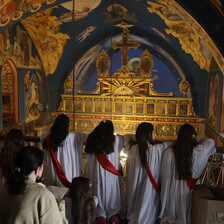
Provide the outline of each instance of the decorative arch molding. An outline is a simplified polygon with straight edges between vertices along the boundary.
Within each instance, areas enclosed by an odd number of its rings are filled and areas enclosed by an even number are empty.
[[[221,70],[224,76],[224,60],[223,56],[218,48],[209,35],[197,20],[177,2],[174,0],[157,0],[158,3],[155,3],[148,1],[149,6],[148,11],[152,13],[155,13],[161,17],[164,21],[168,27],[166,30],[167,34],[171,34],[178,39],[180,43],[183,50],[187,53],[191,54],[195,62],[199,65],[201,69],[206,69],[208,72],[211,62],[213,56]]]
[[[2,110],[3,126],[7,125],[8,124],[19,123],[19,96],[18,77],[18,73],[15,65],[11,59],[8,59],[3,65],[1,73],[1,84]]]

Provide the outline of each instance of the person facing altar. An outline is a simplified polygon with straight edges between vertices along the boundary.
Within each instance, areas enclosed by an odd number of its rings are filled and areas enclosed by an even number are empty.
[[[161,172],[161,194],[160,198],[161,206],[159,217],[160,223],[179,224],[191,224],[191,206],[192,192],[195,185],[198,179],[202,173],[207,163],[208,157],[216,152],[214,140],[209,138],[198,142],[196,138],[197,134],[193,126],[189,124],[185,124],[179,128],[178,137],[172,148],[167,149],[164,153],[162,161]]]
[[[104,120],[88,135],[85,148],[85,152],[87,153],[88,161],[88,166],[87,175],[92,183],[93,193],[97,196],[98,200],[98,205],[96,213],[96,223],[110,223],[119,224],[119,212],[121,211],[123,200],[123,190],[120,176],[123,175],[121,170],[120,159],[120,153],[124,145],[124,137],[120,135],[114,135],[114,129],[112,121]]]
[[[74,177],[79,176],[81,172],[83,151],[83,146],[85,142],[86,135],[82,133],[78,132],[69,132],[69,117],[65,114],[59,114],[56,119],[54,123],[50,129],[50,131],[45,129],[42,133],[40,138],[43,146],[44,152],[44,161],[45,165],[44,178],[44,182],[47,186],[49,185],[70,187],[71,182]]]
[[[154,224],[157,218],[159,210],[160,173],[160,169],[163,152],[174,143],[170,142],[166,142],[157,144],[154,143],[155,137],[154,127],[151,123],[143,122],[137,127],[136,134],[136,141],[131,140],[130,145],[128,149],[126,149],[128,155],[127,160],[127,165],[126,174],[127,172],[125,201],[127,213],[127,219],[129,220],[129,224]]]

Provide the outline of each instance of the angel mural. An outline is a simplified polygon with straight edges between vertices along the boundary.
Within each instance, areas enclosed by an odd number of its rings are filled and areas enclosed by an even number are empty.
[[[129,11],[124,7],[122,5],[116,4],[112,4],[114,5],[110,5],[107,9],[108,12],[105,12],[101,14],[105,15],[105,20],[104,22],[108,23],[122,21],[122,20],[130,22],[138,22],[138,21],[135,14],[133,13],[130,14],[126,12]]]
[[[77,21],[83,19],[88,16],[91,11],[97,7],[98,7],[101,2],[101,0],[80,0],[75,3],[74,21]],[[72,14],[73,5],[73,1],[68,1],[68,2],[61,4],[61,6],[69,10],[69,12],[65,13],[64,14],[60,16],[60,21],[65,22],[72,22],[72,18],[73,12]]]
[[[89,36],[97,27],[95,26],[89,26],[86,30],[82,31],[77,37],[78,42],[80,43],[86,39],[88,35]]]

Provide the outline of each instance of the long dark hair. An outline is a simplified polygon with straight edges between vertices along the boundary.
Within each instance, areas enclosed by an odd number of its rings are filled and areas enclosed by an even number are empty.
[[[69,119],[67,115],[65,114],[59,114],[55,120],[55,121],[50,130],[51,141],[51,145],[53,149],[54,152],[57,151],[57,148],[62,145],[63,142],[69,132],[68,130],[69,128]]]
[[[8,190],[10,194],[23,194],[25,190],[26,186],[25,180],[29,179],[28,178],[28,175],[34,171],[43,164],[43,151],[36,147],[30,146],[29,146],[22,148],[17,154],[15,160],[14,169],[14,173],[10,178],[7,183],[8,187]]]
[[[189,124],[185,124],[179,128],[178,137],[174,145],[175,155],[178,178],[183,180],[188,179],[191,177],[192,173],[192,159],[193,147],[197,145],[196,136],[197,135],[195,130],[194,127]]]
[[[85,152],[90,154],[93,153],[99,154],[103,153],[108,154],[114,152],[114,144],[115,138],[114,133],[114,129],[112,121],[106,120],[105,121],[101,121],[99,125],[88,135],[86,142]]]
[[[95,204],[92,192],[90,180],[88,178],[79,176],[81,177],[79,177],[73,178],[70,188],[69,198],[70,196],[72,200],[72,223],[75,224],[92,224],[95,222],[96,212]]]
[[[152,144],[153,145],[154,143],[152,134],[154,129],[153,125],[151,123],[143,122],[137,127],[136,134],[136,142],[131,142],[131,145],[136,144],[138,145],[139,156],[140,158],[141,164],[143,168],[146,168],[147,161],[146,154],[146,150],[148,150],[148,143]]]
[[[17,153],[20,149],[24,147],[24,137],[22,132],[18,129],[11,129],[8,133],[6,137],[6,139],[2,148],[1,153],[0,159],[1,159],[3,166],[4,169],[9,176],[11,176],[13,172],[13,166],[15,159],[15,157]]]

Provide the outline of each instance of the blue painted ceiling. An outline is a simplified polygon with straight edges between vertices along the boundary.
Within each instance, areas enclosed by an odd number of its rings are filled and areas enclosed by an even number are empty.
[[[86,71],[84,75],[77,74],[78,88],[84,90],[92,90],[96,85],[97,77],[96,64],[96,58],[91,58],[91,52],[99,51],[103,49],[107,50],[109,57],[113,58],[112,65],[112,73],[118,69],[120,54],[118,51],[111,48],[111,41],[120,38],[121,30],[120,28],[113,26],[122,21],[135,25],[130,29],[131,39],[139,41],[141,45],[138,50],[129,50],[129,58],[138,57],[147,48],[153,56],[154,66],[152,74],[159,77],[154,81],[155,89],[159,92],[166,92],[173,91],[176,95],[180,94],[178,88],[179,83],[185,76],[190,83],[192,87],[191,93],[193,97],[193,101],[196,114],[202,117],[204,116],[204,108],[208,71],[201,69],[190,54],[183,50],[179,40],[171,34],[166,33],[167,25],[162,18],[155,13],[152,13],[148,10],[149,4],[146,0],[110,0],[78,0],[74,2],[74,7],[76,14],[74,23],[72,20],[72,11],[60,4],[72,1],[58,0],[51,4],[41,1],[35,2],[42,2],[41,7],[36,13],[40,12],[50,7],[58,6],[53,9],[52,14],[61,20],[60,32],[66,34],[70,37],[65,45],[62,56],[55,72],[47,77],[49,88],[51,99],[51,110],[56,110],[60,102],[60,94],[64,92],[63,83],[67,76],[71,74],[73,67],[82,60],[87,64],[83,64],[82,71]],[[183,10],[190,14],[201,26],[209,35],[220,51],[224,56],[224,31],[223,12],[224,3],[220,0],[197,0],[197,2],[192,0],[179,0],[175,2],[182,6]],[[35,13],[27,12],[18,21],[13,21],[0,29],[2,31]],[[151,1],[152,2],[163,5],[163,0]],[[82,4],[87,6],[80,11]],[[178,20],[177,15],[173,20]],[[163,11],[164,15],[169,12]]]

